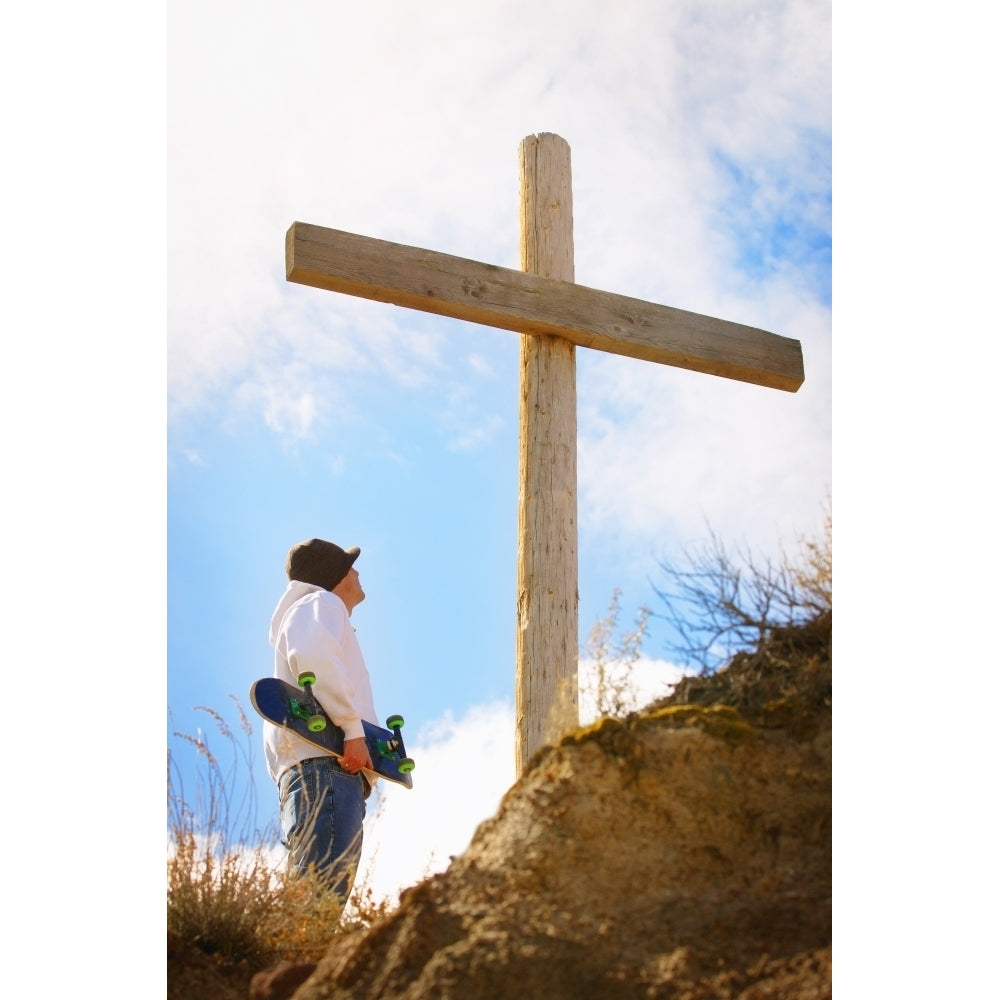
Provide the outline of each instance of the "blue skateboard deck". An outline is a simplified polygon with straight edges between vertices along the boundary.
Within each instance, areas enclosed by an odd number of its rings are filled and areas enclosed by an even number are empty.
[[[254,681],[250,689],[251,704],[260,716],[272,723],[290,731],[319,749],[342,759],[344,747],[344,732],[331,721],[318,703],[311,690],[310,675],[304,675],[303,686],[295,686],[273,676]],[[375,773],[391,781],[412,789],[411,772],[416,765],[406,754],[401,732],[403,721],[401,716],[389,716],[386,730],[363,719],[364,734]]]

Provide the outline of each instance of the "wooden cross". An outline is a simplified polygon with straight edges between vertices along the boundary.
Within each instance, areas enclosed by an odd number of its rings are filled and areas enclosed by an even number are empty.
[[[517,582],[516,675],[516,768],[519,777],[532,753],[578,725],[577,458],[575,345],[793,392],[805,381],[800,342],[750,327],[575,284],[569,145],[557,135],[545,133],[526,137],[519,146],[520,175],[521,271],[297,222],[286,233],[286,277],[290,281],[521,333],[519,540]]]

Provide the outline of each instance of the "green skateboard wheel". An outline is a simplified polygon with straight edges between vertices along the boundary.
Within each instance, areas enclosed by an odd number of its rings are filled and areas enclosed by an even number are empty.
[[[307,671],[299,674],[297,680],[299,686],[303,687],[316,683],[315,673]]]
[[[326,728],[326,720],[321,716],[315,715],[310,717],[307,723],[308,729],[312,732],[320,732]]]
[[[405,758],[400,761],[397,768],[399,773],[403,774],[407,774],[413,771],[415,767],[415,762],[409,758]]]
[[[391,730],[398,728],[402,728],[404,724],[404,720],[402,716],[398,715],[392,715],[386,721],[386,727]]]

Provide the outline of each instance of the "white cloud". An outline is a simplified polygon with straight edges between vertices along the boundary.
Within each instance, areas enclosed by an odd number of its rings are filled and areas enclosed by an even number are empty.
[[[315,417],[317,407],[315,398],[309,393],[301,394],[294,398],[280,398],[273,391],[267,394],[267,404],[265,412],[265,420],[268,426],[280,434],[290,433],[292,437],[301,437],[309,433]]]
[[[468,358],[468,364],[475,374],[482,376],[492,376],[495,374],[493,368],[488,359],[478,354],[471,354]]]
[[[517,143],[534,130],[558,130],[573,147],[578,281],[706,312],[729,248],[712,226],[712,210],[727,192],[712,157],[716,151],[754,163],[790,163],[802,180],[803,132],[829,130],[829,7],[764,0],[735,9],[692,2],[662,5],[631,1],[609,8],[596,0],[540,6],[528,0],[423,6],[400,2],[372,9],[308,3],[295,11],[263,4],[177,2],[170,7],[170,386],[172,410],[197,404],[203,390],[266,377],[278,347],[320,372],[374,365],[405,384],[429,376],[440,363],[436,334],[408,313],[284,282],[283,234],[296,218],[517,267]]]
[[[399,891],[447,868],[451,859],[464,851],[480,823],[494,815],[504,794],[514,784],[514,714],[511,704],[497,703],[471,707],[459,720],[448,714],[409,737],[404,729],[407,751],[416,763],[411,790],[386,782],[370,800],[362,859],[357,883],[369,887],[375,899],[394,899]]]
[[[449,442],[449,449],[456,451],[466,451],[473,450],[478,446],[490,440],[505,423],[499,415],[493,415],[486,418],[477,425],[464,427],[462,433]]]

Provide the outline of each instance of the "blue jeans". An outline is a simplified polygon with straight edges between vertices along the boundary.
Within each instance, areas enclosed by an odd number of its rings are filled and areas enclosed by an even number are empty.
[[[341,768],[333,757],[310,758],[286,770],[279,776],[278,787],[283,844],[288,848],[293,867],[303,873],[312,866],[325,885],[345,902],[352,888],[361,854],[365,811],[365,788],[361,774],[349,774]]]

